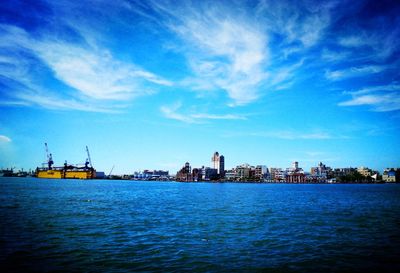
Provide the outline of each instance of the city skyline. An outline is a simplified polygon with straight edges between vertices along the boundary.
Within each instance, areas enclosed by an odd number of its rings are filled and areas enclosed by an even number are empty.
[[[178,171],[187,160],[194,166],[211,166],[210,155],[219,150],[225,157],[225,170],[245,163],[275,167],[286,167],[296,160],[307,170],[321,162],[334,167],[369,167],[380,172],[387,167],[400,167],[400,46],[400,4],[393,1],[251,1],[246,3],[225,1],[177,1],[98,1],[94,2],[44,1],[25,3],[5,0],[0,9],[0,168],[35,168],[45,162],[44,142],[48,143],[56,165],[84,163],[86,159],[85,146],[89,146],[94,167],[99,171],[109,172],[114,165],[114,173],[128,173],[149,168]]]

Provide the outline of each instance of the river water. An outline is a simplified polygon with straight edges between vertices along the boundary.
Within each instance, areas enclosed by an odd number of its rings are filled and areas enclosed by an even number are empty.
[[[89,181],[75,180],[52,180],[29,178],[0,178],[0,272],[248,272],[400,272],[400,184],[350,185],[339,184],[325,185],[195,183],[120,181],[96,180]]]

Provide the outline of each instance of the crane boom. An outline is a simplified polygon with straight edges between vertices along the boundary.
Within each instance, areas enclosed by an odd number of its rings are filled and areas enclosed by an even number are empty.
[[[108,177],[110,177],[113,170],[115,166],[114,164],[112,168],[113,169],[111,169],[109,174]]]
[[[88,146],[86,146],[86,150],[87,152],[88,158],[90,165],[91,168],[92,166],[92,164],[90,155],[89,151]]]
[[[52,158],[52,154],[49,154],[48,147],[47,143],[45,143],[46,154],[47,158],[48,169],[51,170],[52,168],[52,164],[53,166],[54,162]]]
[[[47,161],[49,161],[49,157],[48,146],[46,142],[45,144],[45,149],[46,153]]]

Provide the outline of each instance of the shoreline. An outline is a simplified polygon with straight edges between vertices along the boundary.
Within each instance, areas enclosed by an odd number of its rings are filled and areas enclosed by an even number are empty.
[[[93,180],[116,181],[121,181],[144,182],[161,182],[170,183],[168,182],[177,183],[185,183],[198,184],[202,183],[219,184],[286,184],[303,185],[324,184],[328,185],[341,184],[400,184],[400,183],[392,182],[377,181],[373,182],[365,181],[343,182],[337,182],[333,183],[325,182],[314,182],[310,183],[304,182],[305,183],[297,182],[296,183],[290,182],[279,182],[275,181],[269,182],[247,181],[231,181],[227,180],[219,181],[187,181],[165,180],[148,180],[126,179],[96,179],[98,178],[90,179],[69,179],[49,178],[46,180],[53,180],[57,181],[62,180],[80,180],[89,181]],[[29,177],[30,176],[25,177],[11,176],[12,177],[4,176],[0,178],[8,178],[17,179],[21,178],[36,179],[43,179],[45,178]]]

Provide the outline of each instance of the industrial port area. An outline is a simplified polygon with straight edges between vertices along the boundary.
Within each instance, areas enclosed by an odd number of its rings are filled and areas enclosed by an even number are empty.
[[[53,156],[49,151],[47,143],[45,143],[45,148],[47,160],[42,166],[35,169],[14,171],[14,168],[6,168],[0,170],[0,177],[31,177],[53,179],[101,179],[124,180],[149,181],[203,182],[229,182],[252,183],[400,183],[400,168],[386,168],[381,172],[365,167],[353,168],[355,167],[335,168],[327,166],[321,162],[316,166],[307,171],[300,167],[299,162],[293,162],[289,168],[269,167],[265,165],[252,165],[245,163],[230,169],[225,169],[225,157],[216,152],[211,156],[211,166],[192,167],[188,161],[182,167],[176,174],[172,174],[167,170],[150,170],[136,171],[130,174],[113,174],[114,165],[108,175],[103,171],[98,171],[93,167],[89,149],[86,145],[87,158],[83,165],[75,164],[76,165],[68,164],[66,160],[63,166],[54,166]]]

